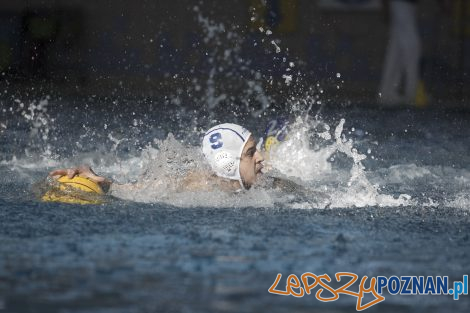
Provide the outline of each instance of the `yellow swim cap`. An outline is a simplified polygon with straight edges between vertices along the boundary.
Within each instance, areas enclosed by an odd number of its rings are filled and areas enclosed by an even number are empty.
[[[268,136],[266,139],[265,146],[265,151],[269,152],[272,147],[279,144],[279,140],[274,136]]]
[[[55,185],[42,196],[42,201],[51,202],[59,202],[77,204],[100,204],[104,202],[101,196],[105,194],[98,184],[84,177],[76,176],[71,179],[66,176],[62,176],[57,180]]]

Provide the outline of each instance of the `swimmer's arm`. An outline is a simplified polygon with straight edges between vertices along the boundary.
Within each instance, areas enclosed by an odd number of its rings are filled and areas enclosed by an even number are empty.
[[[99,184],[105,192],[112,195],[132,192],[134,190],[142,190],[150,187],[155,188],[165,183],[163,179],[157,180],[151,184],[147,183],[138,183],[118,184],[107,178],[96,174],[89,165],[83,165],[75,168],[59,169],[50,172],[49,176],[57,179],[60,177],[65,175],[71,179],[75,176],[79,175],[87,178]],[[227,191],[234,191],[240,188],[237,181],[227,181],[214,176],[202,171],[191,171],[180,183],[178,192],[187,191],[191,192],[220,190]]]
[[[272,178],[274,179],[273,184],[274,188],[276,188],[288,193],[296,192],[301,191],[305,191],[305,187],[302,186],[292,181],[286,179],[275,177]]]
[[[295,182],[285,179],[274,177],[274,187],[279,189],[286,193],[293,194],[300,194],[307,197],[316,199],[317,201],[322,203],[328,206],[331,201],[330,196],[326,193],[312,190]]]
[[[135,182],[136,183],[131,183],[119,184],[105,177],[96,174],[89,165],[83,165],[75,168],[59,169],[50,172],[49,175],[51,177],[57,179],[62,176],[66,176],[70,178],[70,179],[78,175],[89,179],[99,184],[105,193],[109,195],[120,197],[124,194],[128,195],[132,195],[134,191],[139,191],[144,190],[149,187],[155,188],[164,183],[164,180],[155,180],[152,184]]]

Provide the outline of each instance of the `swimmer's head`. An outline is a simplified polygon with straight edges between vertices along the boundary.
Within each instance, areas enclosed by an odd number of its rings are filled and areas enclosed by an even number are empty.
[[[256,143],[254,137],[250,136],[243,149],[240,161],[240,173],[242,181],[243,186],[248,189],[254,184],[259,174],[262,174],[263,164],[264,159],[260,151],[257,150]]]
[[[226,123],[220,124],[208,130],[205,135],[203,141],[203,152],[206,159],[217,176],[239,181],[243,188],[250,188],[255,181],[258,174],[261,173],[262,166],[261,162],[264,160],[259,151],[257,151],[255,142],[253,137],[247,129],[235,124]]]

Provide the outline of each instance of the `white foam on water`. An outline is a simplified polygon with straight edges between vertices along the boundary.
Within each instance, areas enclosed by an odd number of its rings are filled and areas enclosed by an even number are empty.
[[[287,140],[274,147],[270,155],[269,166],[277,170],[286,176],[300,179],[306,182],[312,181],[316,182],[316,190],[320,192],[327,192],[330,196],[331,201],[328,206],[332,208],[339,207],[392,206],[410,205],[414,203],[409,194],[402,194],[397,197],[380,193],[378,185],[371,184],[366,175],[365,169],[361,161],[368,157],[359,153],[354,147],[352,140],[345,137],[343,133],[344,119],[339,122],[334,131],[333,136],[329,133],[329,127],[323,127],[327,130],[315,134],[320,138],[326,139],[321,148],[315,150],[311,149],[312,126],[299,117],[292,127]],[[346,155],[352,162],[348,178],[344,177],[344,171],[332,169],[331,157],[336,151]],[[337,179],[334,189],[322,186],[322,182],[329,186],[334,175]],[[303,206],[296,203],[297,208]],[[330,180],[324,180],[325,175]],[[328,142],[333,137],[334,141]]]
[[[388,172],[386,178],[388,183],[401,183],[414,180],[420,178],[427,176],[434,176],[429,169],[425,167],[420,167],[413,163],[410,164],[403,164],[393,165],[388,168]]]
[[[464,168],[458,168],[450,166],[430,165],[417,165],[413,163],[407,164],[398,164],[383,168],[376,169],[370,176],[370,180],[376,184],[382,186],[386,186],[393,185],[400,190],[410,193],[415,193],[420,199],[414,203],[424,207],[434,207],[445,206],[457,208],[463,208],[468,207],[467,196],[470,192],[470,171]],[[421,190],[417,195],[416,190]]]
[[[324,173],[331,172],[331,163],[328,162],[328,159],[335,150],[334,147],[328,147],[315,151],[310,148],[309,125],[300,118],[298,118],[289,133],[287,139],[278,145],[273,147],[269,155],[268,166],[278,170],[288,177],[294,177],[305,181],[314,180]]]
[[[446,200],[444,204],[445,206],[455,208],[467,210],[470,210],[470,189],[466,192],[464,192],[456,194],[454,198],[450,200]]]

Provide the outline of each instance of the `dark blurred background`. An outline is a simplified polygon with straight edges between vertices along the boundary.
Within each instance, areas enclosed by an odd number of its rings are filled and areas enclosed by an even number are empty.
[[[283,52],[288,48],[288,59],[296,62],[297,70],[301,71],[303,84],[315,84],[319,82],[340,102],[349,101],[372,104],[376,103],[389,33],[386,13],[381,0],[229,0],[203,1],[183,0],[161,1],[140,0],[132,1],[100,0],[3,0],[0,5],[0,83],[5,93],[28,91],[66,95],[112,95],[156,96],[172,91],[176,82],[181,89],[195,78],[204,80],[210,69],[204,59],[210,46],[201,46],[207,35],[202,29],[198,14],[237,31],[242,40],[232,42],[240,49],[239,56],[249,62],[248,66],[265,75],[277,74],[270,55],[266,55],[262,49],[253,45],[266,37],[258,31],[259,27],[273,31],[272,38],[278,39]],[[435,1],[426,0],[418,3],[418,21],[422,44],[421,79],[425,87],[427,101],[434,106],[469,108],[470,32],[470,5],[467,0],[446,1],[446,7]],[[337,72],[341,74],[341,86],[338,90]],[[251,21],[253,9],[259,17]]]

